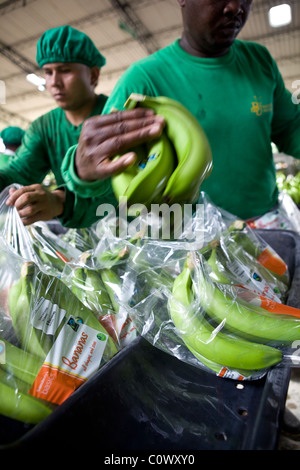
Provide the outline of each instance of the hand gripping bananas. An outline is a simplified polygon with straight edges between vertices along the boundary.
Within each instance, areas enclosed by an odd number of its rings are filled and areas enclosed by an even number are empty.
[[[143,204],[147,207],[160,198],[171,174],[174,168],[174,162],[173,149],[170,142],[164,132],[160,138],[145,144],[143,153],[141,149],[135,149],[138,156],[137,162],[127,170],[112,178],[112,186],[116,197],[126,196],[129,207],[133,204]]]
[[[152,203],[178,203],[182,204],[195,202],[199,194],[201,184],[209,175],[212,169],[212,158],[211,149],[207,138],[202,128],[194,116],[180,103],[167,97],[151,97],[132,93],[125,104],[126,108],[131,109],[137,106],[146,107],[152,109],[158,114],[162,115],[166,122],[165,130],[160,138],[151,144],[147,144],[147,150],[148,154],[142,158],[146,162],[144,170],[140,170],[137,164],[121,174],[112,178],[112,185],[116,196],[128,196],[128,201],[148,205]],[[157,155],[153,162],[151,155]]]

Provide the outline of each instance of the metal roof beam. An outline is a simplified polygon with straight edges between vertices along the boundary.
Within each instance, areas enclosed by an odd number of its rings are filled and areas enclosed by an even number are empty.
[[[119,0],[110,0],[113,7],[117,10],[121,17],[124,22],[124,29],[128,28],[127,31],[144,46],[148,54],[151,54],[159,49],[159,47],[150,31],[146,27],[140,20],[133,10],[130,5],[127,1]]]
[[[32,73],[35,71],[39,70],[38,66],[34,63],[27,59],[16,51],[16,50],[11,47],[0,41],[0,54],[7,58],[9,60],[17,66],[26,73]]]

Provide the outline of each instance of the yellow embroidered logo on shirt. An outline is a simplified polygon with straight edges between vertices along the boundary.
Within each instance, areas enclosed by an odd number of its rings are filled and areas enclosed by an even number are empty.
[[[256,114],[257,116],[261,116],[263,113],[272,112],[273,108],[273,104],[272,103],[264,105],[262,103],[261,98],[257,98],[255,95],[254,98],[255,101],[252,102],[251,112]]]

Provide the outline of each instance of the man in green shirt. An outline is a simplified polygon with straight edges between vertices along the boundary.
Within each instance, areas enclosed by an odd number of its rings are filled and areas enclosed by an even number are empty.
[[[37,61],[44,73],[47,89],[56,102],[58,107],[35,120],[26,131],[22,144],[18,149],[15,156],[4,169],[0,171],[0,190],[16,182],[24,187],[11,192],[11,197],[7,200],[8,205],[15,205],[25,225],[32,223],[38,220],[47,220],[58,217],[65,226],[81,226],[81,216],[87,207],[92,207],[94,200],[84,200],[66,190],[61,174],[61,163],[68,148],[77,143],[81,132],[82,124],[87,118],[100,114],[107,99],[104,95],[94,93],[97,86],[101,67],[105,64],[105,60],[89,37],[83,33],[69,26],[63,26],[46,31],[39,40],[37,46]],[[42,184],[43,180],[50,170],[53,172],[58,188],[52,192],[47,190]],[[76,210],[77,205],[83,208],[80,211]]]
[[[0,154],[0,168],[4,168],[9,161],[11,157],[15,155],[16,151],[19,147],[21,145],[24,134],[24,130],[19,127],[15,126],[9,126],[1,131],[0,136],[6,149]]]
[[[83,129],[78,146],[69,149],[63,164],[63,176],[69,189],[84,197],[106,194],[109,190],[111,174],[134,162],[134,155],[127,150],[142,140],[160,134],[163,124],[156,121],[145,128],[145,122],[136,114],[138,110],[122,111],[113,116],[107,115],[113,107],[122,110],[126,100],[132,92],[153,96],[167,96],[177,100],[187,107],[196,117],[206,133],[210,142],[213,158],[213,171],[201,187],[215,204],[244,219],[260,216],[273,208],[277,201],[278,193],[271,144],[272,140],[282,152],[300,159],[300,108],[293,103],[291,94],[287,91],[275,62],[264,46],[235,39],[246,22],[251,8],[251,0],[224,1],[220,0],[178,0],[183,19],[183,32],[181,38],[150,56],[131,65],[119,81],[106,104],[102,114]],[[110,160],[121,151],[125,154],[119,168]]]

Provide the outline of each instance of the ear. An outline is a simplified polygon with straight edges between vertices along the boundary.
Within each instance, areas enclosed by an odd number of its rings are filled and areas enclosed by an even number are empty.
[[[186,0],[177,0],[179,5],[181,8],[184,7],[186,2],[184,1]]]
[[[100,69],[96,66],[92,66],[90,70],[91,70],[90,79],[91,77],[91,84],[94,88],[95,87],[97,86],[100,73]]]

